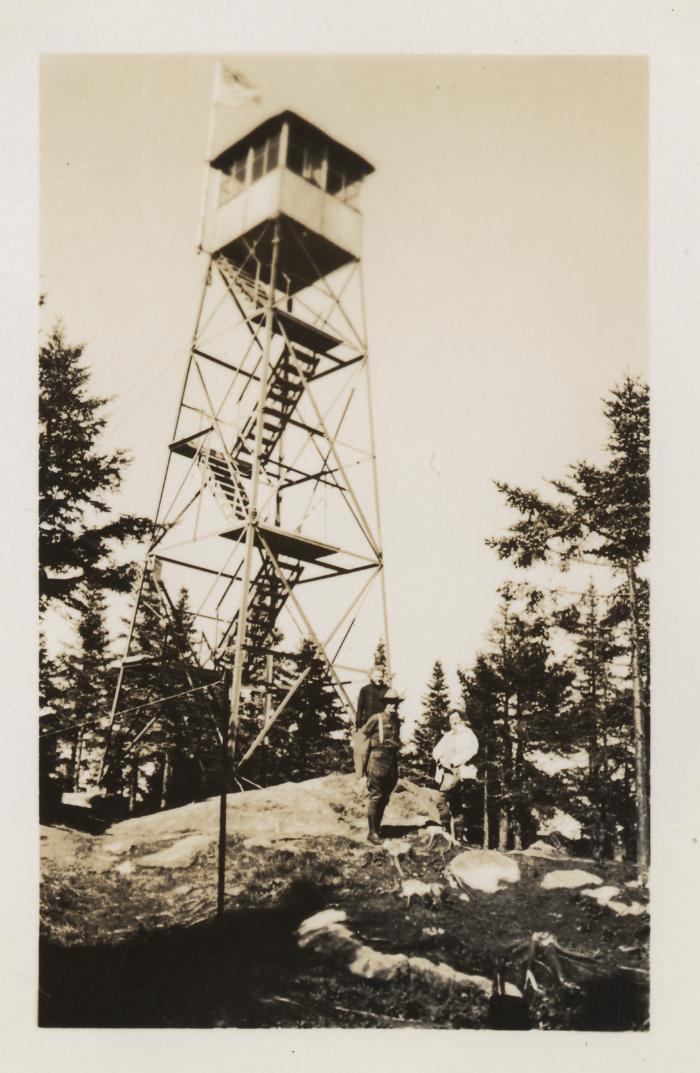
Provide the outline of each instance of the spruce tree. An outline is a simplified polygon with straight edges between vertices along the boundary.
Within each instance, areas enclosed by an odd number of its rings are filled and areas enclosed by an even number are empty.
[[[275,781],[287,780],[299,781],[343,770],[348,762],[347,738],[348,727],[341,704],[327,670],[325,661],[318,655],[314,644],[306,638],[301,644],[295,659],[295,675],[308,669],[309,673],[293,696],[270,736],[270,743],[274,750]]]
[[[373,666],[380,668],[383,673],[384,680],[388,682],[388,667],[386,649],[384,640],[380,638],[375,649],[373,660]]]
[[[532,587],[507,585],[500,590],[501,606],[491,632],[489,648],[478,656],[473,671],[461,675],[463,701],[480,743],[479,760],[486,766],[487,790],[487,814],[483,823],[500,848],[520,847],[534,835],[533,806],[545,812],[554,805],[551,783],[533,760],[537,750],[564,749],[570,737],[568,722],[572,674],[564,661],[554,656],[549,615],[544,606],[544,595]]]
[[[68,690],[66,699],[70,710],[69,734],[65,740],[70,743],[70,767],[69,772],[70,788],[75,791],[95,784],[99,765],[99,750],[103,740],[103,731],[111,701],[111,695],[114,685],[114,675],[110,671],[109,636],[105,622],[106,603],[103,594],[98,590],[87,589],[83,598],[84,606],[77,627],[77,646],[63,657]]]
[[[598,858],[609,857],[620,850],[619,831],[624,833],[623,843],[631,840],[634,819],[632,803],[626,791],[633,781],[634,752],[631,720],[629,714],[629,689],[620,686],[615,665],[626,649],[619,637],[619,616],[605,611],[601,597],[591,581],[582,599],[562,610],[558,617],[558,625],[576,641],[573,662],[576,673],[576,699],[572,707],[571,721],[578,746],[586,754],[586,766],[571,774],[568,780],[568,790],[573,793],[567,808],[589,831],[594,853]]]
[[[492,836],[495,826],[493,803],[497,786],[499,742],[497,727],[501,712],[502,698],[501,679],[486,653],[478,653],[470,672],[459,667],[457,673],[460,690],[460,709],[480,743],[477,760],[482,791],[480,827],[482,834],[482,845],[487,849],[492,843]]]
[[[519,516],[506,535],[488,541],[501,558],[509,558],[519,567],[526,568],[538,561],[553,561],[563,569],[585,556],[607,565],[622,578],[626,593],[626,614],[628,618],[631,696],[635,755],[635,787],[637,807],[637,862],[644,869],[649,861],[649,821],[647,716],[642,678],[643,653],[647,645],[640,568],[649,553],[649,387],[629,375],[604,399],[604,412],[608,422],[607,465],[600,467],[582,461],[570,466],[567,478],[550,482],[557,496],[553,501],[533,492],[498,482],[497,486]]]
[[[183,589],[172,606],[165,602],[156,578],[149,569],[145,573],[120,695],[119,710],[114,731],[108,744],[106,785],[113,792],[128,795],[131,811],[137,806],[156,808],[179,804],[215,792],[220,782],[221,687],[214,684],[204,689],[192,651],[192,615],[187,591]]]
[[[406,757],[406,766],[411,776],[422,782],[432,782],[435,769],[435,762],[432,757],[433,750],[440,739],[449,729],[450,699],[443,666],[439,659],[433,665],[432,675],[422,702],[422,711],[415,725],[412,736],[413,752]]]
[[[63,762],[64,731],[69,728],[69,716],[66,710],[66,693],[65,664],[61,656],[53,657],[48,654],[44,635],[40,631],[39,642],[39,788],[40,812],[48,817],[53,809],[60,801],[62,792],[68,789],[68,777]]]
[[[53,600],[72,609],[84,609],[90,591],[97,589],[128,592],[134,574],[130,564],[115,562],[114,547],[129,538],[141,536],[146,529],[146,520],[128,515],[110,516],[109,496],[119,489],[127,457],[124,451],[102,451],[99,444],[107,422],[103,410],[107,400],[89,394],[90,373],[83,361],[84,345],[72,346],[66,343],[62,326],[57,325],[39,351],[39,592],[42,612]]]

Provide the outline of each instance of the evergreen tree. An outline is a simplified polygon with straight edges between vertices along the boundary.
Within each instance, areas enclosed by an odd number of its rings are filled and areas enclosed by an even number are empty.
[[[492,631],[490,649],[478,656],[473,673],[461,675],[463,701],[481,745],[480,756],[486,767],[488,803],[484,823],[501,849],[522,846],[534,833],[532,807],[546,811],[554,806],[551,784],[535,762],[533,754],[540,750],[571,748],[571,736],[568,720],[572,674],[564,661],[555,658],[551,641],[549,618],[542,606],[543,594],[527,586],[504,585],[501,591],[501,607]]]
[[[576,697],[571,720],[579,747],[586,753],[586,767],[573,772],[567,780],[570,798],[567,808],[589,831],[595,855],[601,859],[620,852],[618,832],[623,831],[628,842],[633,829],[633,811],[627,789],[632,784],[633,746],[628,691],[620,688],[615,671],[615,664],[624,650],[616,636],[614,617],[602,612],[599,594],[591,581],[582,600],[564,609],[558,617],[558,624],[577,642],[572,662],[576,670]]]
[[[482,845],[487,848],[491,847],[495,821],[493,814],[495,795],[498,788],[498,760],[500,748],[498,725],[502,710],[502,680],[488,655],[479,652],[476,657],[473,668],[469,672],[459,667],[457,672],[460,691],[460,708],[479,741],[479,750],[477,759],[482,790],[481,819]]]
[[[294,656],[276,656],[273,686],[267,706],[258,703],[257,715],[245,731],[242,741],[241,756],[264,727],[266,715],[279,704],[298,675],[307,672],[306,676],[251,758],[242,768],[242,773],[254,781],[267,785],[287,781],[300,781],[342,770],[348,759],[347,741],[349,730],[343,709],[323,659],[318,655],[314,644],[305,638]]]
[[[289,730],[288,759],[288,778],[299,781],[341,770],[346,766],[348,757],[347,740],[349,731],[342,706],[323,659],[319,657],[312,642],[304,640],[300,646],[297,672],[310,668],[308,675],[290,702],[288,714],[285,720]]]
[[[87,786],[95,784],[99,765],[99,749],[103,741],[102,729],[107,720],[114,682],[109,669],[109,637],[105,622],[105,598],[99,590],[87,590],[83,599],[84,605],[77,627],[78,646],[64,655],[65,676],[67,681],[66,707],[70,718],[68,724],[69,733],[65,740],[70,743],[69,783],[71,791],[81,789],[81,768],[85,768],[82,782]]]
[[[40,631],[39,644],[39,697],[40,713],[39,736],[39,794],[41,815],[49,816],[51,811],[60,801],[62,792],[68,789],[67,771],[63,770],[63,758],[62,745],[65,740],[63,733],[68,723],[65,711],[66,682],[64,675],[65,668],[62,658],[48,656],[44,635]]]
[[[83,345],[71,346],[66,343],[62,327],[56,326],[39,352],[39,407],[40,429],[39,452],[39,591],[42,611],[54,600],[68,607],[80,610],[84,608],[90,592],[95,589],[128,592],[132,579],[132,565],[115,562],[113,548],[128,538],[141,536],[145,530],[146,520],[130,516],[109,517],[108,496],[118,490],[127,458],[123,451],[104,452],[98,447],[107,419],[100,413],[107,400],[89,395],[89,371],[83,363]]]
[[[118,716],[108,750],[106,784],[113,793],[128,794],[130,807],[157,808],[180,804],[217,791],[220,781],[220,732],[222,721],[221,687],[215,684],[203,689],[202,676],[192,652],[192,618],[187,591],[182,589],[175,604],[169,605],[152,572],[145,573],[121,690]]]
[[[383,673],[385,682],[388,682],[388,666],[386,648],[384,640],[380,638],[375,649],[373,661],[373,666],[380,668]]]
[[[433,666],[432,675],[422,702],[422,711],[415,725],[412,736],[413,752],[406,757],[406,765],[411,777],[423,782],[431,782],[434,775],[435,763],[432,757],[432,752],[440,738],[449,730],[449,713],[451,709],[449,693],[442,664],[438,659]]]
[[[582,461],[569,467],[568,478],[550,482],[559,497],[553,502],[536,493],[501,483],[497,485],[509,504],[520,516],[505,536],[487,541],[502,558],[508,558],[524,569],[541,560],[556,561],[563,569],[584,555],[609,566],[624,579],[629,630],[630,675],[634,732],[637,819],[637,861],[642,868],[648,866],[649,840],[647,715],[642,677],[646,621],[639,569],[649,553],[649,395],[647,386],[628,375],[604,402],[604,412],[608,422],[607,465],[601,468]]]

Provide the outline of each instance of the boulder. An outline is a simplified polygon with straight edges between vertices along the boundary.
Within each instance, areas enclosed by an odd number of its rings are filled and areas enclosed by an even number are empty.
[[[620,888],[615,886],[604,886],[594,889],[585,889],[581,891],[582,895],[596,900],[598,904],[606,906],[618,915],[625,916],[634,916],[641,915],[649,910],[641,903],[637,902],[625,903],[615,898],[620,892]]]
[[[560,859],[566,856],[565,851],[541,840],[532,843],[526,850],[522,851],[524,856],[541,857],[548,859]]]
[[[491,850],[475,849],[460,853],[449,863],[445,870],[445,876],[459,887],[466,886],[487,893],[495,893],[506,885],[518,882],[520,878],[520,868],[514,859],[500,852]]]
[[[580,869],[561,869],[549,872],[545,875],[541,883],[541,887],[546,890],[559,889],[574,889],[592,885],[598,885],[602,883],[601,878],[593,874]]]
[[[347,970],[355,976],[380,981],[391,981],[409,972],[425,979],[434,984],[477,989],[487,996],[491,994],[491,981],[486,977],[462,973],[444,962],[436,963],[425,957],[385,953],[376,950],[357,939],[346,925],[346,914],[343,910],[327,909],[315,914],[303,921],[297,930],[297,939],[300,946],[311,949],[317,954],[327,957],[334,955],[346,959]],[[521,994],[517,987],[507,983],[505,993],[516,996]],[[424,929],[424,933],[441,934],[444,928]]]
[[[348,966],[349,970],[352,974],[366,979],[391,980],[408,969],[409,959],[404,954],[384,954],[364,945],[358,945],[353,959]]]
[[[185,868],[190,866],[200,854],[206,851],[212,844],[212,838],[208,835],[192,835],[163,850],[137,859],[135,863],[142,867],[165,868]]]

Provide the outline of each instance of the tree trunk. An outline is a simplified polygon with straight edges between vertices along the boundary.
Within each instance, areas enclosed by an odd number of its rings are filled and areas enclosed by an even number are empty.
[[[307,748],[307,737],[306,733],[300,730],[300,734],[298,754],[298,776],[300,781],[304,781],[306,770]]]
[[[170,788],[172,779],[173,767],[170,749],[165,753],[162,776],[162,780],[159,809],[166,809],[168,803]]]
[[[130,814],[135,810],[138,788],[139,764],[139,756],[135,756],[131,766],[129,787],[128,810]]]
[[[508,811],[505,803],[502,799],[499,803],[498,814],[498,850],[507,850],[509,825],[508,820]]]
[[[636,579],[632,561],[627,561],[628,592],[630,604],[631,671],[632,685],[635,770],[635,784],[637,823],[636,842],[638,867],[645,871],[649,865],[649,811],[645,724],[642,706],[642,693],[639,660],[639,633]]]
[[[510,800],[510,795],[512,783],[513,751],[510,729],[510,714],[508,694],[504,692],[503,697],[504,704],[503,709],[502,746],[501,767],[499,775],[498,838],[498,850],[506,850],[508,843],[511,809]]]
[[[513,742],[512,778],[511,783],[515,790],[517,805],[511,812],[511,824],[513,844],[513,848],[517,850],[522,849],[522,788],[521,784],[524,747],[522,736],[519,732],[522,725],[522,712],[520,698],[518,695],[516,702],[516,732],[511,735]]]
[[[80,768],[84,730],[80,729],[75,736],[71,753],[70,768],[70,787],[73,792],[78,792],[80,783]]]
[[[490,840],[489,807],[488,778],[487,770],[484,775],[483,790],[483,824],[482,845],[484,849],[488,849]]]
[[[600,737],[601,751],[601,791],[600,815],[603,834],[604,852],[613,852],[615,816],[614,818],[614,809],[610,807],[610,781],[607,726],[608,708],[609,701],[607,676],[604,675],[602,689],[602,716],[600,725],[601,733]]]

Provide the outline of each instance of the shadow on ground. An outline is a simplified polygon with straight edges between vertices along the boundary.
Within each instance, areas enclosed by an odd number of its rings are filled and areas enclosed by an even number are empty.
[[[233,1025],[250,1027],[268,1022],[262,997],[284,986],[284,976],[293,976],[300,957],[293,934],[301,920],[324,906],[323,896],[314,886],[301,883],[290,889],[284,903],[275,907],[237,911],[226,914],[222,923],[210,922],[143,934],[126,943],[68,947],[43,939],[40,946],[39,1024],[44,1027],[203,1027]]]

